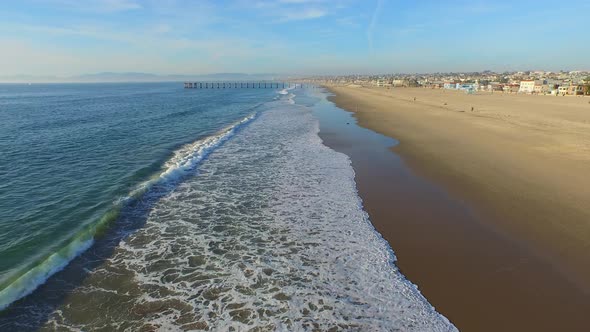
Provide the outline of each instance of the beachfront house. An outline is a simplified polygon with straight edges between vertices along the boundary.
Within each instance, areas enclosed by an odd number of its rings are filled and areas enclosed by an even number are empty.
[[[473,92],[477,91],[478,87],[478,84],[474,83],[457,83],[456,85],[456,89],[459,90],[467,92]]]
[[[433,82],[425,82],[421,85],[425,88],[438,89],[443,88],[444,84],[444,82],[439,81],[435,81]]]
[[[442,81],[436,81],[432,83],[434,85],[432,86],[439,89],[443,88],[444,84],[444,82]]]
[[[456,89],[457,83],[451,82],[444,82],[443,87],[445,89]]]
[[[534,87],[534,93],[537,94],[546,94],[550,92],[550,88],[548,84],[539,84],[541,85],[536,84]]]
[[[443,88],[446,89],[458,90],[467,91],[477,91],[478,87],[478,84],[474,83],[462,83],[446,82],[443,84]]]
[[[489,86],[489,90],[492,91],[503,91],[503,84],[502,84],[498,82],[490,82]]]
[[[580,84],[569,84],[565,83],[567,84],[560,85],[557,89],[556,93],[559,95],[564,95],[562,96],[569,95],[574,95],[572,96],[580,95],[584,95],[584,86]]]
[[[507,84],[503,86],[503,92],[512,93],[516,93],[518,92],[520,88],[519,84]]]
[[[582,85],[577,84],[573,84],[568,87],[568,94],[571,95],[583,95],[584,93],[584,86]]]
[[[569,90],[569,86],[565,85],[561,85],[563,86],[559,86],[557,92],[560,95],[567,95]]]
[[[374,83],[379,87],[391,87],[391,84],[389,80],[385,79],[379,79]]]
[[[421,84],[423,88],[434,89],[440,89],[444,86],[444,82],[438,81],[434,81],[432,82],[427,80]]]
[[[518,93],[525,93],[529,94],[534,92],[535,85],[535,81],[533,80],[525,80],[520,82]]]
[[[392,86],[395,87],[402,87],[407,86],[407,84],[406,80],[400,79],[396,79],[392,81]]]

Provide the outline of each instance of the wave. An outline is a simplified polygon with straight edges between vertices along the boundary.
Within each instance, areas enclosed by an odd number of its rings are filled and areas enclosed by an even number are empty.
[[[373,227],[359,197],[349,157],[325,146],[318,135],[320,124],[307,106],[289,105],[286,97],[271,104],[255,122],[226,144],[198,168],[207,176],[192,176],[152,206],[143,227],[120,244],[111,264],[101,267],[97,276],[88,280],[89,287],[75,291],[84,299],[115,291],[110,300],[125,306],[102,306],[101,302],[91,303],[87,309],[100,308],[100,314],[78,324],[75,302],[67,301],[59,313],[52,316],[51,326],[91,329],[121,327],[119,311],[143,312],[150,307],[148,316],[129,317],[125,322],[131,330],[139,330],[146,325],[168,330],[190,329],[186,321],[197,321],[204,317],[209,330],[244,330],[267,327],[277,330],[326,330],[332,326],[354,330],[455,331],[451,324],[436,312],[413,285],[394,267],[395,256],[390,246]],[[128,295],[126,289],[158,289]],[[113,283],[128,285],[123,288],[112,288]],[[111,276],[108,284],[102,281],[105,276]],[[178,312],[188,313],[180,318]]]
[[[292,86],[294,87],[284,88],[282,90],[278,91],[278,98],[276,99],[286,99],[289,104],[293,105],[295,104],[294,97],[296,97],[296,95],[290,92],[291,90],[295,89],[296,86]]]
[[[291,92],[288,91],[295,89],[297,86],[297,84],[294,84],[296,85],[289,87],[281,89],[283,90],[278,91],[278,94],[281,95],[287,95]]]
[[[121,198],[114,203],[113,207],[98,220],[78,233],[56,252],[39,261],[30,268],[5,282],[0,293],[0,311],[6,308],[12,303],[31,293],[51,276],[66,267],[72,260],[92,246],[96,237],[102,235],[112,223],[116,221],[122,208],[126,205],[139,198],[147,192],[155,185],[173,185],[193,170],[212,152],[233,136],[242,127],[255,119],[258,113],[254,113],[221,130],[216,134],[183,146],[176,150],[171,158],[165,162],[161,171],[139,185],[126,196]]]

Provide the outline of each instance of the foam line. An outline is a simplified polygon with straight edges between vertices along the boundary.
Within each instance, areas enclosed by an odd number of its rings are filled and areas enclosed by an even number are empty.
[[[120,211],[125,204],[149,191],[154,185],[168,183],[172,185],[192,170],[212,152],[233,136],[243,126],[255,119],[257,113],[254,113],[223,129],[216,134],[186,145],[175,151],[173,156],[165,163],[163,171],[149,180],[142,183],[127,196],[118,200],[110,210],[99,220],[75,235],[73,239],[59,250],[42,260],[36,265],[15,278],[10,279],[0,293],[0,311],[6,308],[12,303],[31,293],[52,275],[66,267],[69,262],[92,246],[95,237],[116,220]]]

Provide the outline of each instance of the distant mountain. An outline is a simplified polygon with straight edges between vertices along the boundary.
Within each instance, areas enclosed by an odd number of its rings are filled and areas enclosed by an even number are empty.
[[[22,75],[0,76],[0,82],[11,83],[46,83],[53,82],[57,83],[74,82],[90,83],[107,82],[156,82],[179,81],[223,81],[234,80],[238,81],[261,80],[268,80],[285,78],[287,75],[282,75],[269,73],[257,74],[233,73],[193,74],[195,75],[161,75],[148,73],[134,72],[100,72],[102,73],[87,74],[67,77],[47,76]]]

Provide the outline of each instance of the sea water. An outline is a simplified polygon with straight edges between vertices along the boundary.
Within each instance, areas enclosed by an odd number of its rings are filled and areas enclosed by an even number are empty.
[[[271,89],[184,90],[177,84],[112,85],[4,86],[0,95],[0,116],[9,120],[0,125],[1,169],[0,265],[3,279],[0,299],[7,307],[0,315],[0,329],[35,330],[252,330],[363,330],[452,331],[456,329],[425,300],[414,285],[397,270],[392,250],[373,228],[357,193],[349,158],[324,146],[318,135],[319,124],[312,112],[318,93],[308,94],[302,89],[276,91]]]

